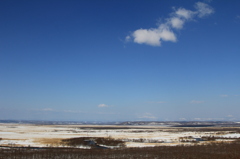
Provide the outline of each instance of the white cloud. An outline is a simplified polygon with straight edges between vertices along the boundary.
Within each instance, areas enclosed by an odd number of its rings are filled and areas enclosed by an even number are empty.
[[[184,28],[183,27],[184,21],[182,19],[175,17],[174,17],[170,19],[170,22],[173,28],[180,29]]]
[[[154,46],[159,46],[161,45],[160,41],[160,37],[156,29],[152,30],[154,29],[148,29],[150,30],[144,29],[138,29],[140,30],[136,30],[132,35],[134,38],[134,42],[137,43],[141,44],[143,43],[148,44]]]
[[[34,109],[37,111],[45,111],[58,112],[71,113],[85,113],[83,111],[73,110],[60,110],[49,108],[45,108],[43,109]]]
[[[224,98],[230,96],[226,94],[222,94],[224,95],[221,95],[219,96]]]
[[[155,119],[158,118],[154,116],[150,113],[145,113],[145,114],[139,117],[140,118],[151,119]]]
[[[194,118],[194,120],[203,120],[200,118]]]
[[[127,42],[131,40],[131,37],[130,36],[126,36],[125,41],[127,41]]]
[[[225,120],[225,118],[193,118],[193,120],[204,121],[218,121]]]
[[[179,8],[175,13],[176,15],[182,18],[187,19],[187,20],[192,18],[193,17],[195,13],[193,11],[182,8]]]
[[[195,5],[195,7],[197,10],[198,17],[203,18],[201,17],[205,17],[213,13],[214,13],[214,9],[212,7],[205,3],[199,2],[198,1]]]
[[[98,107],[108,107],[108,105],[104,104],[99,104]]]
[[[205,102],[203,101],[201,101],[193,100],[189,102],[191,103],[189,104],[200,104]]]
[[[85,112],[74,110],[63,110],[63,112],[68,113],[83,113]]]
[[[138,29],[133,32],[130,35],[126,36],[125,41],[127,42],[132,41],[139,44],[145,44],[153,46],[161,46],[162,41],[167,41],[176,42],[177,40],[176,34],[174,33],[173,29],[178,29],[178,30],[182,29],[184,25],[187,21],[191,20],[195,17],[201,17],[199,18],[205,17],[215,12],[214,11],[208,4],[206,4],[201,2],[197,2],[195,5],[196,10],[194,11],[188,10],[184,8],[174,9],[175,11],[171,13],[169,18],[167,18],[165,22],[159,24],[158,27],[154,28],[146,29]]]
[[[163,101],[159,101],[155,103],[161,104],[164,103],[168,103]]]
[[[51,108],[43,108],[45,109],[41,109],[44,111],[55,111]]]
[[[160,28],[154,29],[139,29],[133,32],[132,37],[134,38],[134,42],[139,44],[143,44],[143,43],[154,46],[160,46],[162,40],[166,41],[170,41],[174,42],[176,41],[176,37],[174,33],[170,30],[169,29],[167,26],[162,25],[158,27]]]
[[[213,1],[211,0],[204,0],[205,2],[210,3]]]
[[[120,113],[112,112],[97,112],[94,114],[106,114],[113,115],[118,114]]]
[[[151,101],[147,103],[154,103],[159,104],[168,103],[164,101]]]
[[[188,120],[185,118],[179,118],[179,120],[184,121]]]
[[[170,30],[169,26],[168,26],[164,24],[160,25],[158,29],[160,32],[161,39],[165,41],[170,41],[175,42],[177,39],[174,33]]]

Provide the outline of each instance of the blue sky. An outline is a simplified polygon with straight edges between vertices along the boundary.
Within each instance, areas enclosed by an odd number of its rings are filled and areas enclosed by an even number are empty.
[[[240,38],[240,13],[239,8],[240,4],[239,0],[214,0],[210,1],[180,0],[163,1],[155,0],[100,0],[79,1],[75,0],[40,0],[1,0],[0,6],[0,119],[51,120],[105,121],[146,120],[158,120],[162,121],[177,120],[240,120],[239,114],[240,110]]]

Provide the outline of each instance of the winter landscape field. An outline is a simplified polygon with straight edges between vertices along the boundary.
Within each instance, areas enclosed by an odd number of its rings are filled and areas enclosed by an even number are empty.
[[[131,150],[138,151],[148,150],[148,152],[161,148],[167,148],[171,149],[178,148],[185,148],[185,150],[198,146],[203,147],[209,146],[218,147],[221,145],[230,145],[235,144],[239,145],[240,133],[239,123],[235,122],[229,123],[201,123],[197,122],[185,123],[174,122],[170,123],[156,123],[126,122],[121,124],[101,125],[88,125],[84,124],[80,125],[76,124],[72,125],[66,124],[33,124],[19,123],[0,123],[0,138],[1,154],[0,158],[5,158],[7,154],[17,154],[21,152],[23,159],[23,152],[27,151],[27,154],[33,150],[34,154],[40,151],[50,151],[55,151],[62,150],[94,153],[99,151],[103,152],[122,151],[126,152]],[[53,154],[53,158],[57,158]],[[151,152],[152,156],[155,153]]]
[[[170,146],[181,145],[206,144],[216,142],[229,142],[234,141],[240,138],[240,128],[236,127],[239,123],[235,123],[234,127],[226,127],[214,125],[200,124],[192,123],[192,125],[179,125],[179,123],[172,123],[169,125],[163,125],[163,123],[156,125],[149,123],[142,126],[140,122],[136,123],[124,123],[117,125],[50,125],[30,124],[8,123],[0,123],[0,146],[19,147],[66,147],[64,146],[90,149],[91,145],[85,143],[79,143],[72,145],[65,145],[63,140],[81,138],[87,140],[95,140],[98,138],[112,139],[118,141],[122,141],[121,146],[117,145],[102,145],[110,148],[127,147],[143,147],[164,146],[168,145]]]

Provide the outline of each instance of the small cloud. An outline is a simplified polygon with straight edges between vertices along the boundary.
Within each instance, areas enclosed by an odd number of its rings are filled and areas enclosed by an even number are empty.
[[[201,120],[203,119],[199,118],[194,118],[194,120],[202,121]]]
[[[164,101],[149,101],[151,102],[147,102],[149,103],[153,104],[151,103],[155,104],[153,103],[158,104],[168,103]]]
[[[136,43],[141,44],[147,44],[153,46],[161,46],[161,41],[170,41],[174,42],[176,41],[176,37],[174,33],[170,30],[168,26],[164,25],[160,25],[159,28],[155,29],[139,29],[133,32],[132,36],[134,40],[132,40]]]
[[[177,17],[179,17],[187,20],[192,19],[195,13],[193,11],[182,8],[178,8],[180,9],[176,10],[175,15],[176,13]]]
[[[173,28],[178,29],[182,29],[183,27],[184,21],[182,19],[175,17],[174,17],[169,20],[169,21]]]
[[[198,1],[195,5],[195,9],[196,7],[198,17],[202,18],[214,13],[214,9],[212,7],[205,3],[199,2]]]
[[[45,108],[43,109],[41,110],[43,111],[55,111],[51,108]]]
[[[225,98],[229,96],[230,95],[224,94],[222,95],[220,95],[220,97]]]
[[[240,19],[240,15],[237,15],[236,18],[239,19]]]
[[[100,104],[97,106],[101,108],[104,107],[108,107],[108,105],[104,104]]]
[[[179,118],[179,120],[184,121],[188,120],[185,118]]]
[[[159,101],[155,103],[161,104],[166,103],[168,102],[163,101]]]
[[[211,0],[204,0],[205,2],[210,3],[213,1]]]
[[[63,110],[63,112],[68,113],[83,113],[85,112],[73,110]]]
[[[118,114],[120,113],[112,112],[97,112],[94,114],[106,114],[113,115]]]
[[[128,42],[132,39],[131,38],[130,36],[126,36],[125,41]]]
[[[150,113],[145,113],[145,114],[139,117],[139,118],[150,119],[154,119],[158,118],[154,116]]]
[[[205,102],[203,101],[201,101],[193,100],[189,102],[191,103],[189,104],[200,104]]]
[[[227,117],[231,118],[232,117],[234,116],[232,115],[227,115]]]
[[[226,119],[224,118],[193,118],[193,120],[202,121],[221,121]]]

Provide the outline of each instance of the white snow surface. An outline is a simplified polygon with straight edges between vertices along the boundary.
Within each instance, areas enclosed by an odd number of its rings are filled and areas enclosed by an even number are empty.
[[[240,138],[240,134],[234,133],[232,134],[228,134],[222,135],[222,137],[231,138]]]
[[[199,138],[202,136],[208,136],[215,135],[213,136],[232,137],[240,137],[239,133],[230,134],[227,132],[224,134],[218,135],[217,132],[195,132],[193,128],[192,131],[182,131],[178,128],[175,128],[151,126],[147,127],[147,126],[142,127],[140,126],[129,126],[129,129],[123,128],[121,126],[93,125],[41,125],[19,124],[0,124],[0,142],[0,146],[8,145],[27,146],[37,146],[42,147],[47,145],[51,145],[56,140],[60,141],[63,139],[73,138],[80,137],[109,137],[126,141],[126,147],[141,147],[156,146],[169,145],[173,146],[183,144],[190,144],[188,143],[181,143],[178,138],[185,137]],[[133,140],[140,140],[141,138],[143,142],[135,141]],[[103,127],[100,130],[99,127]],[[88,148],[83,146],[82,148]],[[96,127],[98,129],[93,129]]]

